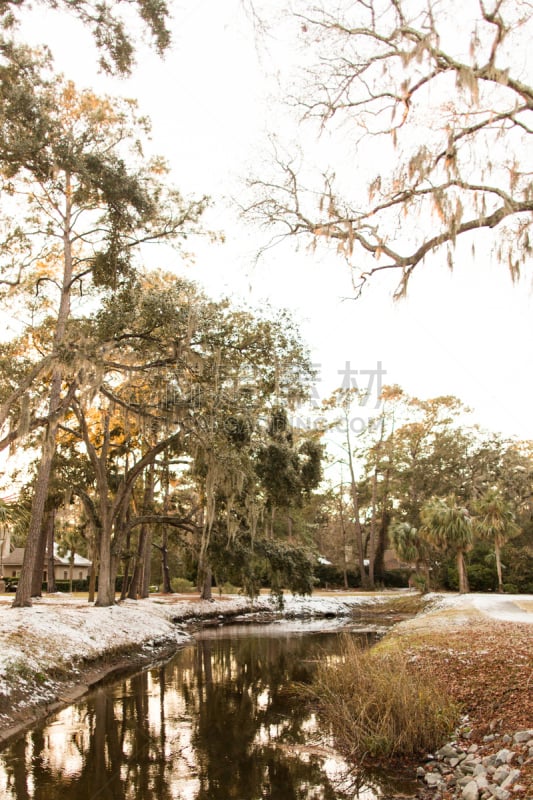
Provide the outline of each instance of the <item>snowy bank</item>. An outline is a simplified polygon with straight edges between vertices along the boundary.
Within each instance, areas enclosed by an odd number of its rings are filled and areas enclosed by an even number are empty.
[[[32,608],[11,608],[12,596],[0,595],[0,742],[16,720],[32,721],[34,714],[41,716],[52,712],[61,704],[77,698],[104,676],[118,667],[140,666],[184,644],[191,637],[188,628],[210,619],[216,622],[252,614],[275,614],[276,606],[269,596],[262,596],[253,602],[242,596],[216,597],[211,603],[187,595],[157,596],[138,601],[126,601],[108,608],[96,607],[79,598],[58,594],[36,599]],[[283,616],[305,618],[349,615],[354,607],[380,603],[384,596],[370,595],[339,595],[339,597],[286,597]]]

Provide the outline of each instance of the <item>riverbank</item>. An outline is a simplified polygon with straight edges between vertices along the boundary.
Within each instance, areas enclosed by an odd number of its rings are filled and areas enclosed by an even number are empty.
[[[426,612],[395,626],[377,647],[400,649],[418,674],[430,674],[448,696],[460,704],[464,717],[456,737],[436,754],[430,754],[417,771],[420,782],[420,796],[434,800],[504,800],[533,799],[533,596],[507,596],[473,595],[436,597]]]
[[[252,603],[242,596],[217,596],[212,602],[202,601],[195,595],[152,596],[146,600],[126,601],[108,608],[98,608],[88,604],[86,599],[57,594],[36,599],[31,608],[11,609],[12,595],[0,595],[0,745],[41,719],[83,696],[90,688],[113,675],[139,668],[164,658],[189,641],[195,628],[210,624],[216,625],[231,621],[270,621],[281,615],[269,596],[261,596]],[[353,595],[305,598],[287,597],[283,615],[290,618],[348,617],[354,608],[377,607],[390,595]]]
[[[494,796],[499,800],[533,798],[532,749],[524,732],[533,727],[532,687],[533,597],[432,595],[428,598],[424,611],[413,619],[400,621],[404,614],[414,613],[419,602],[414,595],[403,592],[368,595],[336,593],[305,598],[287,597],[283,617],[296,618],[331,617],[365,619],[382,615],[396,624],[378,647],[399,647],[416,670],[430,673],[463,708],[466,717],[456,740],[448,744],[457,753],[419,763],[420,797],[470,800],[463,793],[474,777],[480,779],[469,789],[471,797],[480,800]],[[194,628],[232,621],[270,621],[279,614],[268,596],[259,597],[253,605],[242,596],[217,597],[211,604],[185,594],[127,602],[108,608],[93,608],[84,599],[59,595],[37,600],[31,609],[11,609],[12,596],[0,596],[0,743],[36,721],[82,696],[90,687],[122,670],[132,670],[162,659],[188,641]],[[498,795],[482,793],[483,779],[489,782],[498,768]],[[502,764],[489,763],[502,750],[508,750],[510,761]],[[516,733],[524,734],[521,741],[515,741]]]

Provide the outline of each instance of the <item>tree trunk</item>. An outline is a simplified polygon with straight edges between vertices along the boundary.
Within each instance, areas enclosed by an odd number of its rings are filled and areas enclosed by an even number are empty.
[[[355,476],[349,431],[349,420],[346,418],[346,435],[347,441],[348,463],[350,474],[350,482],[356,537],[356,541],[358,552],[358,559],[361,584],[362,588],[368,588],[368,580],[364,563],[364,552],[363,533],[360,519],[358,491]]]
[[[140,594],[141,598],[146,598],[149,596],[149,592],[151,581],[151,567],[152,545],[152,531],[150,527],[148,527],[145,544],[143,559],[142,581],[140,587]]]
[[[135,600],[139,598],[142,578],[142,574],[144,562],[144,554],[146,543],[147,527],[144,523],[140,528],[137,552],[135,559],[135,563],[129,588],[128,594],[128,598]]]
[[[103,607],[112,606],[115,602],[115,594],[114,579],[112,567],[111,538],[111,531],[106,530],[106,526],[102,526],[99,553],[98,594],[95,606]]]
[[[292,542],[293,536],[293,520],[289,512],[287,515],[287,537],[289,542]]]
[[[343,572],[343,584],[346,591],[349,587],[347,569],[346,546],[346,528],[344,516],[343,501],[343,486],[341,482],[340,489],[339,502],[339,514],[341,529],[342,556]]]
[[[459,589],[460,593],[468,593],[469,589],[467,576],[465,563],[464,558],[464,554],[462,550],[457,552],[457,561],[459,580]]]
[[[47,498],[58,423],[50,422],[45,429],[40,466],[39,467],[33,496],[30,521],[24,554],[23,563],[15,597],[12,607],[31,607],[34,571],[38,556],[44,511]]]
[[[31,597],[42,597],[43,569],[44,569],[46,553],[46,545],[48,537],[48,530],[51,519],[53,524],[53,519],[51,516],[51,511],[47,510],[44,514],[40,533],[37,544],[37,549],[32,578]]]
[[[128,596],[131,599],[136,599],[147,596],[145,593],[145,573],[150,571],[149,566],[147,570],[147,559],[149,564],[150,555],[149,551],[151,547],[150,536],[150,530],[148,525],[142,523],[140,531],[136,559]],[[145,486],[143,496],[143,512],[147,513],[151,506],[153,500],[154,486],[154,472],[153,465],[151,465],[145,478]],[[148,586],[149,584],[149,575],[148,577]]]
[[[30,520],[21,574],[13,606],[18,608],[31,606],[32,581],[39,552],[39,540],[52,468],[52,463],[56,445],[56,438],[59,422],[57,412],[60,404],[63,370],[57,363],[52,374],[48,408],[49,420],[44,431],[41,456],[32,503]],[[72,253],[70,237],[72,204],[70,175],[66,173],[65,178],[65,208],[63,216],[63,274],[61,295],[53,341],[53,350],[56,355],[64,340],[67,322],[70,315],[70,298],[73,270]]]
[[[56,509],[51,509],[47,529],[47,594],[56,593],[55,572],[54,550],[55,530],[55,523]]]
[[[501,554],[499,542],[495,542],[494,548],[495,550],[496,565],[498,581],[498,592],[503,594],[503,579],[502,575]]]
[[[92,561],[89,580],[88,602],[92,603],[95,599],[96,589],[96,579],[98,563],[98,552],[99,548],[98,533],[99,529],[94,528],[93,531],[93,539],[91,551],[91,561]]]
[[[201,591],[201,598],[204,600],[212,600],[212,573],[210,565],[204,565],[203,571],[203,575]]]
[[[74,560],[75,554],[74,550],[72,550],[70,555],[69,564],[69,593],[72,594],[73,590],[73,578]]]
[[[165,527],[162,538],[162,544],[160,550],[161,554],[162,574],[162,591],[164,594],[168,594],[172,593],[169,564],[168,561],[168,532]]]

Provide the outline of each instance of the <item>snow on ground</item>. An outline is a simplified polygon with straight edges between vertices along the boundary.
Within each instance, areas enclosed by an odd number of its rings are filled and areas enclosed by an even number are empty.
[[[52,595],[35,600],[32,608],[16,609],[11,607],[13,595],[0,596],[0,694],[9,694],[15,683],[54,669],[74,673],[80,664],[115,654],[121,649],[150,647],[157,643],[182,643],[189,637],[179,626],[180,622],[196,617],[215,617],[219,614],[271,611],[276,609],[269,596],[262,596],[251,603],[247,598],[240,596],[217,598],[210,602],[192,599],[186,595],[165,597],[153,596],[147,600],[133,601],[128,600],[108,608],[93,607],[82,599],[65,595]],[[376,603],[376,596],[353,596],[335,598],[316,596],[310,598],[286,597],[284,615],[304,617],[334,615],[347,615],[355,604]]]
[[[243,596],[216,596],[212,602],[202,601],[191,595],[154,596],[140,601],[128,600],[108,608],[99,608],[89,604],[82,598],[65,595],[54,595],[35,600],[32,608],[16,609],[11,607],[13,595],[0,595],[0,724],[8,725],[16,710],[51,703],[64,695],[65,682],[81,686],[84,682],[83,669],[96,665],[100,659],[111,661],[129,653],[156,657],[158,645],[180,646],[190,637],[184,628],[188,621],[245,614],[277,611],[276,603],[268,596],[261,596],[252,603]],[[519,622],[533,622],[533,595],[442,595],[429,595],[431,602],[429,612],[449,609],[461,614],[482,613],[494,618]],[[326,596],[318,594],[311,597],[285,596],[283,618],[304,619],[349,616],[356,606],[369,606],[382,603],[392,596],[408,592],[375,594],[374,595],[337,593]]]
[[[512,595],[471,593],[467,594],[435,594],[426,595],[427,599],[432,600],[431,610],[443,610],[447,608],[467,611],[473,609],[496,620],[526,623],[533,623],[533,595]]]

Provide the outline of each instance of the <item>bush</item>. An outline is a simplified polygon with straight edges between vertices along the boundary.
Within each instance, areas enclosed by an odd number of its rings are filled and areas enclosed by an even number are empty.
[[[317,586],[321,588],[344,588],[344,578],[342,570],[332,564],[318,564],[314,566],[314,577]],[[349,569],[347,573],[347,579],[349,588],[353,588],[360,587],[359,574]]]
[[[442,744],[451,734],[458,720],[459,710],[430,678],[416,673],[413,667],[407,664],[405,656],[398,651],[384,652],[363,649],[356,640],[347,636],[344,641],[342,662],[320,664],[313,685],[301,687],[301,692],[311,698],[318,709],[319,714],[332,729],[338,746],[347,756],[361,760],[366,756],[384,759],[394,756],[409,756],[433,750]]]
[[[72,592],[83,592],[88,591],[88,587],[89,583],[88,579],[84,580],[73,580],[72,585]],[[63,593],[70,593],[70,580],[55,580],[55,591]],[[47,588],[46,583],[42,586]]]
[[[407,587],[409,582],[409,578],[411,574],[412,570],[397,569],[383,572],[383,586],[390,588],[400,588]]]
[[[171,583],[171,588],[173,592],[178,593],[190,593],[195,592],[196,588],[192,581],[185,578],[172,578]]]

